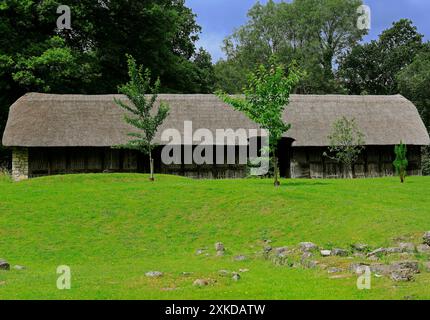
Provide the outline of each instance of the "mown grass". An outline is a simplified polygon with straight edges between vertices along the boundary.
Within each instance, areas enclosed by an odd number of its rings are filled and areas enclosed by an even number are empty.
[[[251,179],[241,180],[197,181],[184,178],[159,175],[155,183],[148,182],[147,176],[135,174],[108,174],[47,177],[16,183],[0,178],[0,257],[8,260],[12,265],[24,265],[26,270],[0,271],[0,299],[402,299],[406,297],[430,299],[430,273],[421,273],[414,282],[397,284],[386,278],[373,278],[371,291],[359,291],[356,287],[356,276],[331,280],[325,270],[278,267],[258,256],[264,239],[271,239],[273,246],[291,246],[303,241],[312,241],[324,247],[348,247],[354,243],[363,242],[375,247],[390,245],[400,236],[418,242],[423,232],[430,229],[430,178],[411,176],[403,186],[394,178],[359,180],[283,180],[281,188],[275,189],[270,180]],[[56,268],[60,265],[69,265],[72,271],[72,290],[62,291],[56,288]],[[218,269],[237,270],[241,268],[249,269],[238,282],[218,276]],[[209,278],[217,281],[213,285],[203,288],[192,287],[196,278]],[[228,249],[224,257],[215,257],[214,244],[221,240]],[[163,271],[165,275],[158,279],[147,278],[144,273],[151,270]],[[247,255],[250,259],[237,263],[232,257],[239,254]],[[194,254],[198,248],[208,248],[209,256]],[[192,276],[183,276],[181,272],[192,272]]]

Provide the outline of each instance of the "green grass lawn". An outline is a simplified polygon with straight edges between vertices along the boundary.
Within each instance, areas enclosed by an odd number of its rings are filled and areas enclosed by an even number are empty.
[[[271,180],[250,179],[240,180],[199,181],[169,176],[158,176],[155,183],[148,182],[147,176],[135,174],[102,174],[47,177],[16,183],[0,179],[0,257],[9,261],[11,265],[24,265],[26,270],[0,271],[0,299],[298,299],[403,299],[408,296],[418,299],[430,299],[430,273],[421,272],[414,282],[396,283],[387,278],[372,278],[372,290],[360,291],[356,288],[356,276],[331,280],[325,270],[277,266],[256,254],[262,250],[263,239],[272,239],[272,246],[294,246],[303,241],[310,241],[327,248],[336,247],[348,248],[353,243],[363,242],[375,247],[392,245],[399,236],[418,244],[424,231],[430,230],[430,178],[410,177],[403,186],[396,178],[360,180],[283,180],[281,188],[275,189]],[[60,265],[69,265],[72,271],[72,290],[58,290],[56,286],[56,268]],[[241,268],[249,269],[238,283],[217,274],[222,269],[237,271]],[[225,257],[215,257],[214,244],[217,240],[223,242],[227,250]],[[192,285],[197,278],[207,278],[217,281],[208,287],[197,288]],[[146,277],[145,273],[152,270],[165,272],[163,277],[156,279]],[[196,249],[207,247],[209,256],[196,255]],[[240,254],[248,256],[248,260],[240,262],[234,261],[233,257]],[[192,276],[183,276],[181,272],[192,272]]]

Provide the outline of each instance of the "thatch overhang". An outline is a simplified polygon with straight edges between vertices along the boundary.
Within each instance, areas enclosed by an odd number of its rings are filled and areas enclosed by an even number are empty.
[[[125,96],[117,95],[65,95],[30,93],[17,100],[11,107],[7,124],[3,137],[3,145],[13,147],[109,147],[124,144],[129,138],[126,133],[136,131],[123,121],[124,111],[114,102],[114,98],[126,100]],[[402,141],[409,145],[430,145],[430,138],[415,106],[408,100],[400,95],[392,96],[303,95],[293,95],[284,115],[285,121],[292,124],[292,129],[285,135],[295,140],[293,146],[326,146],[333,122],[342,116],[355,119],[364,135],[367,145],[395,145]],[[192,121],[194,131],[201,128],[209,129],[215,135],[217,129],[258,129],[258,126],[243,115],[222,102],[215,95],[181,95],[161,94],[159,99],[169,104],[171,109],[170,115],[158,132],[156,142],[160,144],[167,143],[161,141],[161,133],[166,129],[177,129],[183,136],[184,130],[184,121]]]

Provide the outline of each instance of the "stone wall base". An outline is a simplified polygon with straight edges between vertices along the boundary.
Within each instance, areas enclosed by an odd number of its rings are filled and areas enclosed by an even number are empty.
[[[12,153],[12,179],[15,181],[20,181],[25,180],[29,178],[29,155],[28,148],[13,148]]]

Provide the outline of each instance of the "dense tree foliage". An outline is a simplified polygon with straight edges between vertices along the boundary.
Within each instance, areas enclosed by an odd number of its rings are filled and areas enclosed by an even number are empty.
[[[127,81],[127,62],[125,56],[127,52],[136,57],[138,63],[149,69],[155,77],[160,77],[163,84],[162,92],[212,92],[211,81],[213,74],[210,56],[203,50],[196,52],[195,43],[201,28],[196,24],[195,16],[191,10],[184,5],[184,0],[71,0],[66,3],[71,9],[71,30],[57,30],[57,7],[64,2],[53,0],[3,0],[0,4],[0,132],[3,132],[9,106],[21,95],[29,91],[64,93],[116,93],[118,85]]]
[[[347,54],[341,59],[339,71],[339,77],[350,94],[395,94],[399,92],[397,78],[397,74],[410,64],[414,58],[423,48],[422,35],[418,33],[417,29],[410,20],[402,19],[381,34],[378,39],[362,45],[358,45],[353,48],[351,52]]]
[[[305,74],[298,88],[299,92],[306,93],[327,93],[341,91],[335,80],[335,70],[334,66],[341,53],[351,48],[358,43],[366,31],[357,29],[358,14],[357,9],[362,4],[361,0],[295,0],[290,3],[286,2],[277,3],[270,1],[264,5],[257,3],[248,13],[249,21],[237,30],[224,41],[224,50],[227,56],[227,61],[219,61],[216,67],[217,79],[217,87],[232,93],[240,92],[246,78],[246,74],[257,64],[267,64],[271,55],[276,54],[285,64],[295,60],[304,68]],[[240,81],[231,82],[227,77],[233,73],[239,74]]]

